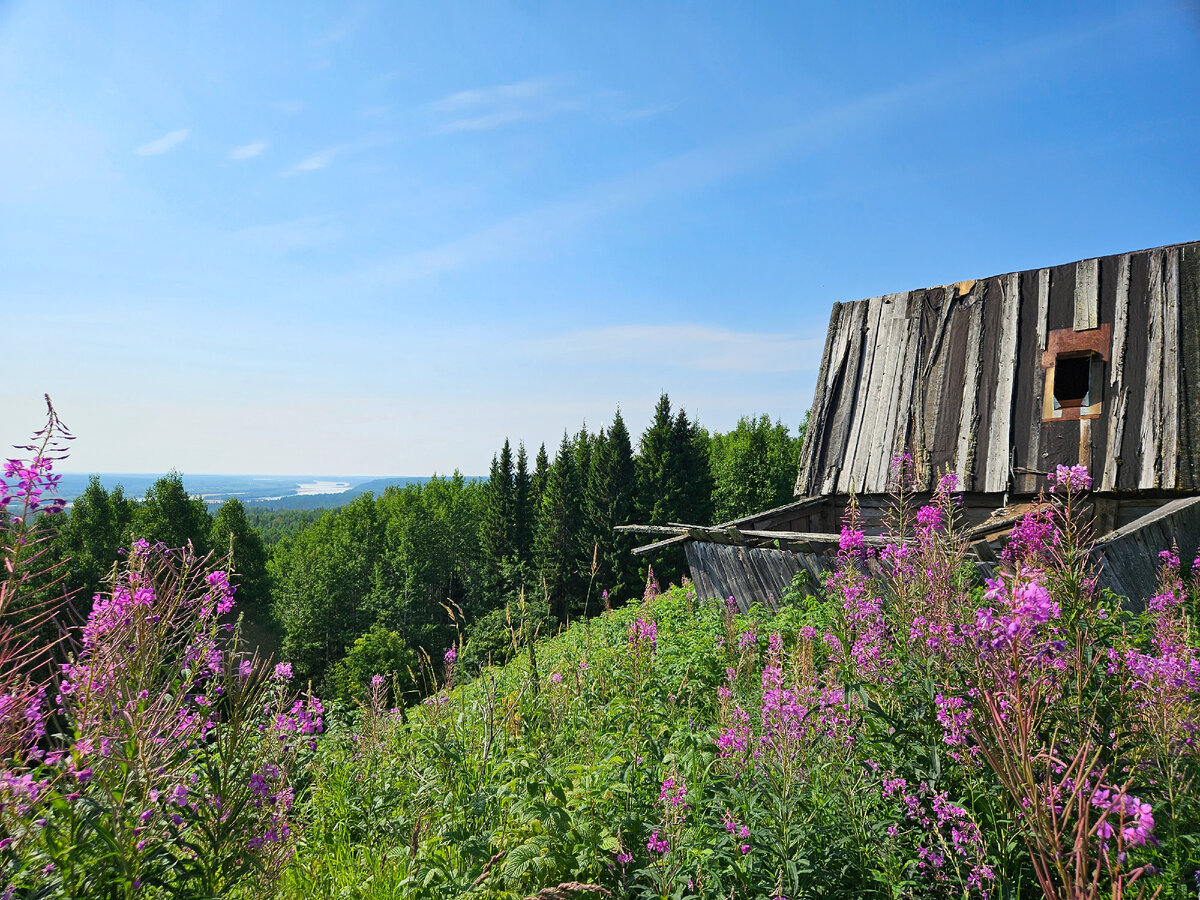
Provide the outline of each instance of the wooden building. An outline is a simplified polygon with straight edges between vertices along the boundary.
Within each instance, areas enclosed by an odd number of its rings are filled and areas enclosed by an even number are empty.
[[[979,564],[988,569],[1008,532],[1033,501],[1056,466],[1082,464],[1091,471],[1102,583],[1136,601],[1153,592],[1158,552],[1175,540],[1190,558],[1200,542],[1200,243],[1187,243],[834,304],[792,504],[712,528],[680,525],[649,529],[664,539],[641,550],[683,542],[697,589],[708,596],[735,596],[742,607],[778,598],[801,568],[816,574],[829,566],[843,510],[853,491],[871,530],[880,531],[893,457],[908,451],[915,459],[919,489],[930,491],[940,471],[957,473]]]

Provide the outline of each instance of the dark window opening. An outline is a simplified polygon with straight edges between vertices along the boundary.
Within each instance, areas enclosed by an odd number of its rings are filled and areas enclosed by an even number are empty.
[[[1071,356],[1059,356],[1056,360],[1054,378],[1054,397],[1057,405],[1061,408],[1077,408],[1090,405],[1089,400],[1092,364],[1091,354]]]

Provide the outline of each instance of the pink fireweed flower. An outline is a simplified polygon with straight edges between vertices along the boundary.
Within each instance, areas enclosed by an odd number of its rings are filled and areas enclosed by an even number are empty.
[[[634,622],[629,623],[628,642],[636,648],[646,645],[652,650],[656,647],[657,637],[657,623],[653,620],[639,618]]]
[[[562,674],[558,672],[553,672],[550,676],[551,683],[558,684],[562,682],[563,678]]]
[[[679,808],[686,808],[687,786],[682,776],[670,776],[661,783],[659,801],[668,807]]]
[[[273,677],[275,680],[285,682],[289,680],[293,677],[293,672],[291,664],[286,662],[281,662],[275,665]]]
[[[669,850],[669,845],[665,834],[661,839],[657,829],[652,834],[647,844],[647,849],[651,852],[662,854],[666,854]]]
[[[455,647],[451,646],[444,652],[444,662],[447,664],[453,664],[456,660],[457,656]]]
[[[1085,465],[1077,465],[1069,467],[1059,464],[1054,472],[1047,477],[1052,483],[1050,493],[1057,493],[1060,488],[1069,493],[1088,490],[1092,488],[1092,480]]]
[[[934,506],[923,506],[918,510],[917,517],[917,522],[918,526],[931,531],[936,531],[942,527],[943,521],[942,510]]]
[[[947,472],[940,477],[938,484],[937,493],[944,495],[949,495],[957,491],[959,486],[957,473]]]
[[[1011,532],[1007,544],[1001,554],[1002,559],[1018,567],[1042,568],[1048,563],[1050,554],[1059,543],[1059,536],[1049,507],[1043,507],[1027,513]]]
[[[849,525],[843,525],[839,540],[839,549],[842,554],[861,556],[864,552],[865,542],[865,534],[860,530]]]
[[[221,571],[215,571],[208,574],[205,579],[209,589],[206,599],[212,604],[214,604],[217,615],[224,615],[231,611],[234,605],[234,595],[236,588],[229,583],[228,573]],[[211,607],[206,605],[205,610],[211,615]]]
[[[1152,806],[1121,790],[1107,789],[1102,788],[1095,791],[1091,799],[1092,805],[1106,812],[1104,819],[1096,825],[1094,830],[1103,843],[1115,835],[1117,826],[1121,831],[1121,837],[1126,846],[1142,846],[1151,840],[1154,823]]]
[[[986,599],[1002,604],[999,610],[990,607],[978,610],[976,625],[981,637],[994,648],[1016,644],[1030,636],[1040,626],[1061,616],[1061,610],[1048,591],[1038,580],[1040,573],[1030,570],[1022,570],[1016,577],[1006,582],[1003,578],[987,581]]]

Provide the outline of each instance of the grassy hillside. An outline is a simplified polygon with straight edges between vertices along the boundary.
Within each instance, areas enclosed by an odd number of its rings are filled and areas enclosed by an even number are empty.
[[[976,582],[960,536],[945,526],[952,499],[909,519],[914,530],[884,551],[890,574],[877,580],[862,573],[863,548],[852,525],[845,533],[841,564],[819,599],[799,591],[777,616],[736,614],[724,602],[699,602],[687,586],[573,625],[460,686],[453,653],[437,663],[442,687],[415,708],[388,710],[388,678],[379,678],[367,708],[334,712],[317,755],[304,812],[308,824],[281,884],[285,897],[576,897],[1019,897],[1086,898],[1135,895],[1144,884],[1170,898],[1194,897],[1200,853],[1196,734],[1200,705],[1194,582],[1168,554],[1162,593],[1137,617],[1116,598],[1090,592],[1068,504],[1034,518],[1017,538],[1005,576],[986,586]]]

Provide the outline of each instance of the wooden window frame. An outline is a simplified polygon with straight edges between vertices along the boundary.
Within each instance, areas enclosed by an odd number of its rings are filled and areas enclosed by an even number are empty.
[[[1043,396],[1042,422],[1048,422],[1098,418],[1102,413],[1105,364],[1109,362],[1111,343],[1111,323],[1105,323],[1093,329],[1078,331],[1072,328],[1058,329],[1049,332],[1046,347],[1042,355],[1045,382]],[[1098,385],[1089,383],[1089,398],[1092,402],[1087,406],[1065,407],[1056,408],[1054,389],[1055,365],[1060,357],[1076,358],[1082,356],[1099,357],[1103,364],[1098,367],[1101,374]]]

